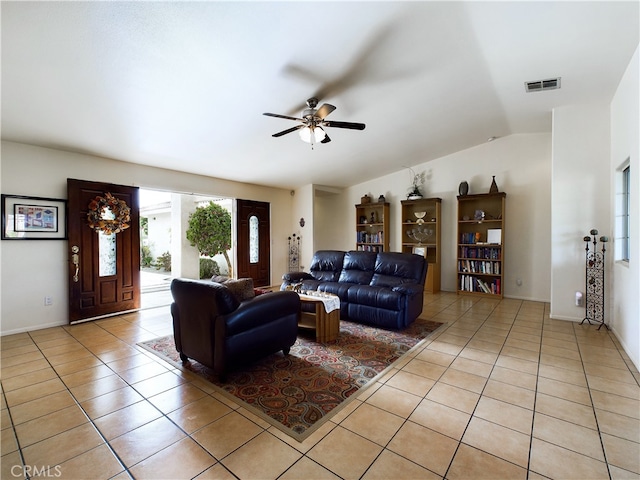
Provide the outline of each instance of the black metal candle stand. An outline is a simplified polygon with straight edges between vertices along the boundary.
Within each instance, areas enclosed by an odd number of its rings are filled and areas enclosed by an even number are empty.
[[[598,330],[604,325],[608,330],[609,328],[605,321],[605,245],[608,241],[608,237],[602,235],[599,239],[602,244],[600,253],[597,250],[598,236],[598,230],[592,229],[589,236],[584,236],[586,257],[586,279],[585,290],[586,294],[585,309],[585,317],[580,324],[586,321],[590,324],[600,324]],[[594,245],[590,251],[590,243]]]
[[[289,272],[298,272],[299,270],[300,237],[294,233],[292,236],[288,237],[288,252],[289,268]]]

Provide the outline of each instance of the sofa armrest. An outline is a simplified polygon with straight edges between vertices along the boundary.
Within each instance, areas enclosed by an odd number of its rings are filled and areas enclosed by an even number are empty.
[[[424,289],[424,285],[412,283],[405,283],[396,286],[392,288],[392,291],[402,293],[406,295],[413,295],[421,293]]]
[[[290,273],[285,273],[282,277],[283,280],[292,283],[298,283],[304,280],[315,279],[312,275],[306,272],[288,272]]]
[[[238,309],[226,315],[218,317],[216,321],[225,323],[225,336],[227,337],[251,330],[265,324],[291,314],[298,314],[300,310],[300,301],[297,293],[289,291],[279,291],[265,295],[261,295],[250,300],[242,302]]]

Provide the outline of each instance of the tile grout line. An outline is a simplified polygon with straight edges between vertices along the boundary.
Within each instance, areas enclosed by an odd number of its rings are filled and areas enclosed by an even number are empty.
[[[547,318],[546,312],[543,309],[542,318],[542,323],[540,331],[540,337],[538,359],[536,371],[536,377],[534,395],[532,410],[531,431],[529,442],[529,446],[527,458],[527,479],[529,478],[531,470],[531,460],[534,436],[534,430],[536,418],[536,408],[538,397],[538,390],[540,378],[540,371],[542,360],[542,350],[544,338],[545,319]],[[577,338],[576,343],[577,345]]]
[[[52,369],[67,391],[88,421],[90,423],[121,466],[124,472],[132,479],[134,478],[130,471],[130,468],[126,466],[124,462],[112,447],[110,441],[105,437],[103,433],[86,411],[79,401],[46,356],[36,341],[31,335],[30,332],[26,332],[35,346]],[[135,387],[114,370],[105,362],[93,352],[87,348],[84,344],[73,335],[65,328],[61,329],[76,342],[78,343],[100,361],[100,364],[106,367],[115,375],[123,381],[127,386],[132,388],[135,392],[139,394],[143,400],[155,409],[164,417],[173,424],[188,437],[191,438],[191,436],[165,414],[148,399],[147,396],[138,391]],[[96,327],[101,329],[105,332],[123,342],[129,346],[131,346],[129,343],[121,339],[100,325],[95,323]],[[56,434],[36,442],[34,445],[40,442],[64,432],[58,432]],[[16,441],[19,442],[15,429],[15,425],[12,419],[12,425],[16,437]],[[24,459],[21,448],[18,443],[21,457],[24,465]],[[86,452],[81,453],[64,461],[66,461],[79,456]],[[212,455],[205,449],[216,461],[217,463],[222,463]],[[166,448],[178,442],[175,442],[163,448]],[[149,422],[139,426],[147,425]],[[143,459],[135,465],[145,460]],[[129,432],[126,432],[120,436],[124,435]],[[7,404],[8,413],[9,412],[9,408]],[[198,442],[195,442],[203,448]],[[170,372],[169,368],[166,372]],[[118,409],[113,412],[117,411],[122,409]]]
[[[545,333],[549,332],[551,338],[556,331],[554,321],[549,318],[547,305],[545,305],[542,314],[542,324],[540,328],[540,342],[532,342],[532,344],[538,343],[540,349],[537,358],[538,358],[536,371],[535,388],[533,391],[534,395],[533,404],[533,410],[528,454],[527,467],[527,478],[538,473],[530,471],[531,464],[534,433],[533,427],[534,427],[536,416],[536,407],[538,403],[538,394],[541,393],[538,389],[542,387],[540,380],[551,377],[541,377],[540,373],[542,368],[547,365],[560,365],[555,367],[564,370],[572,370],[571,364],[567,363],[549,363],[549,360],[553,361],[552,359],[556,357],[563,358],[563,357],[570,358],[558,351],[558,355],[553,355],[554,352],[549,353],[545,353],[545,355],[552,355],[543,366],[542,360],[543,354],[542,350],[544,345],[548,345],[545,342]],[[461,356],[462,351],[469,347],[470,343],[481,330],[484,326],[489,327],[494,323],[491,319],[491,315],[496,312],[496,310],[500,303],[495,304],[490,312],[488,312],[483,320],[482,317],[485,313],[481,311],[480,319],[476,320],[473,318],[469,318],[467,323],[463,317],[466,314],[476,306],[482,306],[482,298],[479,302],[475,302],[462,313],[457,313],[452,323],[451,321],[443,322],[448,324],[446,328],[439,336],[447,333],[450,327],[454,327],[459,322],[465,322],[459,326],[460,330],[455,332],[451,332],[451,335],[456,335],[454,336],[464,338],[469,334],[463,330],[471,331],[471,336],[467,339],[465,344],[461,348],[459,352],[455,356],[449,365],[430,388],[418,403],[418,405],[427,398],[426,397],[431,390],[449,370],[458,370],[451,367],[456,360],[461,358],[470,360],[474,359]],[[488,363],[491,367],[490,372],[486,378],[482,391],[480,392],[478,402],[477,401],[464,430],[458,441],[457,439],[457,444],[446,471],[444,478],[449,473],[456,455],[457,455],[461,447],[462,439],[469,426],[474,413],[477,411],[480,399],[482,400],[484,391],[486,391],[488,383],[491,377],[492,373],[496,371],[497,363],[501,352],[505,351],[508,342],[511,334],[514,334],[513,340],[515,341],[518,338],[515,335],[514,329],[521,326],[525,328],[521,332],[519,329],[517,333],[527,334],[526,329],[531,327],[526,326],[532,321],[537,321],[529,314],[518,323],[518,316],[519,312],[525,312],[529,309],[525,309],[526,305],[525,301],[521,301],[518,309],[515,313],[505,312],[502,314],[508,313],[510,317],[510,325],[508,329],[496,358],[492,364]],[[593,394],[600,391],[596,389],[595,393],[590,386],[589,377],[587,376],[586,367],[587,363],[594,365],[593,361],[585,363],[590,357],[585,356],[589,350],[589,346],[594,342],[591,336],[578,335],[581,331],[577,330],[576,325],[572,325],[573,341],[572,343],[578,347],[578,353],[580,357],[580,363],[582,367],[582,373],[586,379],[587,383],[587,388],[591,404],[591,410],[594,415],[596,424],[595,428],[598,432],[600,443],[604,456],[604,462],[607,466],[608,478],[612,478],[612,470],[616,465],[609,465],[604,447],[603,433],[600,429],[600,425],[597,417]],[[132,390],[140,394],[143,400],[150,404],[159,412],[161,416],[165,417],[189,438],[190,438],[198,445],[206,451],[212,458],[216,459],[216,457],[210,454],[208,450],[195,440],[195,439],[167,416],[176,410],[173,410],[166,414],[153,404],[147,396],[140,393],[129,381],[125,380],[123,376],[125,372],[130,370],[129,368],[125,369],[121,368],[119,369],[120,373],[116,372],[113,368],[117,368],[117,366],[112,367],[95,354],[95,353],[87,348],[80,340],[69,333],[66,328],[62,329],[85,349],[89,351],[93,357],[97,358],[102,366],[106,366],[110,371],[114,373],[116,377],[121,379],[125,385],[132,388]],[[122,468],[126,471],[130,478],[133,478],[128,468],[124,466],[124,463],[113,450],[110,443],[99,430],[93,420],[88,415],[86,410],[82,407],[73,393],[71,393],[71,389],[62,381],[62,378],[46,356],[43,358],[47,361],[47,365],[52,368],[56,376],[55,378],[59,379],[63,384],[67,392],[73,397],[74,401],[80,408],[83,412],[84,415],[93,426],[105,444],[116,458]],[[324,468],[328,468],[321,464],[320,464],[307,455],[313,450],[313,448],[327,435],[325,435],[319,440],[306,450],[299,450],[294,446],[283,440],[279,439],[282,443],[290,446],[296,450],[299,455],[299,458],[288,466],[278,477],[283,475],[295,465],[303,458],[310,460],[315,464],[322,466]],[[397,431],[392,435],[390,440],[384,445],[382,445],[382,449],[368,465],[362,474],[364,476],[371,471],[375,471],[374,465],[380,457],[384,451],[388,449],[389,443],[395,438],[402,426],[410,422],[409,418],[417,408],[416,406],[403,421]],[[17,434],[16,427],[13,421],[13,418],[11,414],[11,410],[8,405],[6,406],[13,433],[15,437],[18,449],[18,454],[24,465],[24,459],[23,450],[20,444]],[[118,334],[108,330],[109,326],[96,325],[102,330],[111,336],[129,346],[129,347],[134,346],[129,339],[119,337]],[[439,305],[437,309],[433,310],[437,313],[432,313],[432,316],[445,312],[449,308],[455,305],[457,301],[453,301],[446,306]],[[491,456],[513,465],[520,466],[482,449],[478,447],[469,447],[481,452],[486,455]],[[609,332],[607,336],[609,338],[613,341],[613,347],[607,344],[607,348],[614,348],[621,356],[621,348],[615,340],[612,332]],[[579,449],[568,448],[569,451],[577,454],[583,456],[596,460],[598,460]],[[40,354],[43,354],[43,351],[35,341],[30,332],[24,332],[28,334],[31,342],[37,349]],[[417,465],[430,471],[433,471],[413,461],[406,457],[406,453],[398,454],[407,461],[415,465]],[[353,431],[341,425],[348,416],[344,418],[332,428],[341,427],[349,432]],[[277,438],[273,433],[259,425],[262,431],[258,435],[266,432]],[[139,323],[133,322],[128,322],[130,323],[143,331],[149,331],[145,328],[141,328]],[[221,460],[217,460],[220,466],[233,475],[226,467]],[[603,378],[608,378],[601,371],[594,377]],[[366,439],[375,444],[377,443],[360,434],[352,432],[362,438]],[[422,352],[427,349],[429,344],[438,339],[435,338],[421,349]],[[238,450],[248,443],[248,441],[237,447],[234,451]],[[182,377],[186,383],[193,383],[188,378]],[[517,358],[526,359],[526,356],[522,357],[517,356],[514,350],[513,355]],[[625,397],[625,395],[619,395],[611,391],[611,395]],[[6,404],[6,393],[3,388],[3,396]],[[160,450],[161,451],[176,443],[176,441]],[[581,424],[568,420],[563,420],[577,425]],[[552,442],[549,442],[553,445],[555,445],[561,448],[566,448]],[[471,321],[480,321],[481,323],[474,325]],[[501,318],[499,316],[493,320],[500,322]],[[154,452],[145,459],[155,455],[159,452]],[[214,398],[211,393],[205,392],[208,396]],[[76,458],[83,454],[81,453],[70,458]],[[145,378],[140,379],[135,383],[137,383],[147,379]],[[141,460],[134,465],[138,465],[145,460]],[[172,371],[170,367],[165,367],[168,371]],[[45,342],[47,340],[42,340],[46,337],[42,337],[41,342]],[[634,380],[637,382],[637,377],[633,375]],[[397,370],[399,371],[403,369],[404,365]],[[629,365],[625,363],[626,368],[629,369]],[[180,404],[180,408],[182,408],[186,405]],[[476,328],[472,333],[471,327]],[[467,370],[459,370],[462,372],[467,372]],[[496,326],[500,326],[499,323],[495,323]],[[607,389],[601,391],[607,393]],[[561,395],[555,398],[563,398]],[[67,459],[63,461],[66,462],[71,459]],[[612,434],[617,437],[619,434]],[[455,342],[455,338],[450,341]],[[417,352],[414,356],[415,358],[418,354]],[[385,383],[389,381],[391,379],[387,379]],[[225,456],[227,456],[234,452],[231,452]],[[562,333],[561,329],[557,332]],[[622,360],[626,362],[623,356]],[[508,400],[502,400],[510,403]],[[625,438],[623,435],[619,438]],[[583,352],[582,347],[586,350]],[[174,370],[172,373],[177,374]],[[201,429],[200,428],[194,432],[194,433]],[[435,306],[434,302],[431,306]],[[446,343],[446,339],[442,341]],[[504,369],[508,367],[500,367]],[[629,373],[633,374],[633,370]],[[575,380],[579,380],[578,376]],[[551,395],[556,396],[552,392]],[[566,400],[570,402],[574,400]],[[615,467],[619,469],[623,467]],[[492,322],[491,325],[487,322]],[[257,435],[251,438],[254,439]],[[468,373],[472,374],[470,370]],[[119,408],[115,411],[121,410]],[[159,394],[155,393],[154,396]],[[452,343],[454,346],[456,343]],[[519,350],[523,350],[520,347]],[[122,366],[126,367],[126,364]],[[518,370],[512,369],[510,369],[516,371]],[[462,386],[457,388],[463,388]],[[514,402],[513,405],[517,405]],[[389,452],[393,452],[390,449]],[[131,375],[128,376],[132,378]],[[353,413],[352,411],[349,415]],[[109,362],[113,363],[114,361]]]
[[[606,452],[601,430],[599,424],[592,393],[582,353],[582,349],[579,342],[575,324],[572,329],[575,337],[581,364],[590,400],[598,435],[603,454],[604,461],[610,480],[612,477],[611,472]],[[607,335],[610,336],[609,330],[607,330]],[[615,345],[617,351],[617,346]]]
[[[217,421],[226,416],[234,412],[256,425],[256,426],[262,430],[260,433],[252,437],[223,456],[224,457],[219,458],[214,455],[203,445],[194,438],[193,439],[193,434],[200,430],[207,427],[210,423],[196,430],[191,434],[186,431],[179,425],[152,403],[147,396],[135,389],[135,387],[122,377],[119,377],[140,395],[157,410],[169,421],[182,431],[186,436],[192,440],[208,454],[223,468],[230,474],[236,477],[236,475],[225,465],[224,460],[250,442],[258,436],[266,433],[268,434],[285,445],[289,445],[287,443],[269,431],[270,426],[266,428],[257,423],[250,418],[238,411],[238,409],[245,408],[238,403],[238,408],[234,409],[214,421]],[[167,372],[171,372],[176,369],[176,367],[163,359],[159,359],[155,356],[149,355],[145,350],[140,350],[141,353],[151,358],[156,362],[160,362],[167,365],[172,368],[167,368]],[[203,392],[209,397],[220,402],[220,401],[208,392]],[[301,454],[301,458],[306,457],[306,453],[301,452],[294,447],[290,447],[293,448]],[[285,471],[291,468],[293,465],[292,463]],[[161,451],[169,447],[170,445],[160,450]],[[102,326],[98,325],[98,326],[106,331]],[[179,408],[182,408],[186,405],[183,405]],[[198,475],[202,474],[204,472],[200,472]],[[313,461],[309,456],[308,458]],[[185,383],[191,383],[190,381]],[[115,372],[119,376],[117,372]],[[251,413],[249,409],[249,413]]]
[[[6,398],[6,393],[3,387],[2,389],[2,394],[4,398],[5,403],[7,407],[7,414],[11,423],[11,426],[14,436],[16,442],[17,450],[22,466],[26,466],[26,464],[19,438],[18,437],[14,420]],[[24,469],[23,471],[24,475],[29,478],[27,473],[24,473]]]
[[[106,363],[103,360],[96,356],[102,363],[104,365],[108,368],[129,387],[139,395],[140,395],[144,402],[148,404],[161,414],[160,418],[164,418],[171,423],[182,432],[185,434],[185,438],[189,438],[202,448],[208,454],[219,464],[224,468],[231,473],[222,462],[222,459],[217,458],[202,445],[198,442],[186,431],[166,414],[158,408],[155,404],[150,401],[148,397],[137,389],[134,384],[139,382],[131,383],[124,378],[117,372],[114,370]],[[160,450],[140,460],[130,467],[125,466],[127,474],[133,479],[135,478],[130,472],[130,468],[134,467],[150,457],[171,446],[182,440],[182,438],[164,447]],[[122,341],[126,344],[131,347],[131,346],[128,342],[121,339],[109,331],[101,325],[97,324],[95,325],[111,335],[112,335]],[[135,428],[139,428],[152,422],[158,419],[153,419],[146,423]],[[170,366],[173,368],[167,368],[167,372],[172,373],[172,370],[176,367]],[[96,426],[92,419],[91,421],[96,429],[96,430],[100,431],[97,425]],[[118,438],[131,432],[130,431],[122,434],[114,438]],[[105,440],[108,443],[110,450],[114,451],[113,450],[109,441]],[[203,392],[208,396],[214,398],[208,392]],[[199,473],[195,476],[205,473],[206,469]],[[124,462],[118,457],[118,459],[123,466]],[[141,354],[145,354],[145,352],[140,351]],[[157,360],[152,357],[148,357],[154,360]],[[104,437],[101,431],[100,434]],[[166,361],[167,365],[170,365]],[[134,403],[139,403],[138,401]],[[113,411],[109,413],[114,413]],[[227,415],[226,413],[223,417]],[[122,409],[118,409],[117,411]],[[231,454],[232,452],[228,453]]]
[[[509,335],[517,318],[518,313],[522,307],[524,301],[520,301],[520,305],[514,316],[509,329],[509,333],[507,333],[495,360],[491,368],[491,371],[487,377],[481,392],[480,391],[478,400],[475,405],[465,428],[460,437],[460,439],[443,478],[445,478],[449,472],[460,447],[463,443],[463,438],[466,432],[467,431],[479,404],[485,390],[490,377],[494,370],[497,362],[503,349]],[[497,304],[488,315],[476,331],[472,339],[477,333],[487,322],[497,306]],[[521,468],[520,466],[510,461],[483,450],[483,452],[487,454]],[[478,449],[472,445],[464,444],[472,448]],[[465,348],[471,340],[465,344]],[[459,359],[459,354],[455,356]],[[527,477],[528,475],[528,467],[527,469]]]
[[[56,370],[29,331],[27,332],[31,340],[63,385],[75,403],[75,404],[81,411],[85,417],[92,426],[109,450],[114,456],[127,475],[133,480],[133,477],[119,455],[117,454],[101,431],[90,417],[84,408]],[[85,346],[66,330],[62,329],[68,335],[85,348]],[[58,432],[56,434],[36,442],[34,445],[53,437],[64,432]],[[92,352],[89,352],[93,355],[105,366],[104,362]],[[87,452],[85,452],[79,454],[64,461],[66,462]],[[69,429],[64,431],[69,431],[73,429]],[[94,450],[93,449],[87,450],[88,451]]]
[[[373,443],[381,447],[381,451],[379,452],[360,476],[359,478],[363,478],[366,474],[385,451],[391,452],[399,456],[413,464],[419,467],[427,470],[439,476],[437,473],[431,470],[426,467],[415,462],[409,458],[394,451],[387,448],[398,433],[407,422],[409,422],[409,418],[418,407],[421,402],[418,402],[418,404],[407,417],[403,419],[403,421],[396,431],[384,445],[381,445],[369,439],[364,436],[345,427],[340,424],[344,421],[357,410],[357,408],[352,412],[340,421],[334,428],[342,428],[355,435],[363,439]],[[432,341],[424,345],[420,352],[415,352],[415,354],[412,358],[412,360],[416,358],[421,352],[427,349],[427,347],[441,335],[446,332],[449,327],[454,324],[447,322],[438,322],[443,324],[432,333],[434,333],[439,330],[443,325],[448,327],[441,331],[437,337],[431,339]],[[391,414],[400,418],[400,416],[388,411],[374,405],[370,405],[373,407],[381,410]],[[303,456],[313,461],[312,458],[307,456],[307,453],[311,451],[313,447],[303,454]],[[455,302],[453,302],[437,312],[440,313],[445,310]],[[327,467],[323,466],[325,468],[335,475],[341,478],[338,473],[334,472]],[[434,314],[427,320],[433,322],[433,316],[438,314]],[[406,364],[406,362],[401,368],[397,369],[399,371],[396,374],[401,371]],[[423,401],[426,398],[427,392],[422,398]],[[363,404],[367,403],[365,399],[362,403]],[[385,385],[388,379],[381,385]],[[373,393],[366,398],[368,398],[376,392]]]

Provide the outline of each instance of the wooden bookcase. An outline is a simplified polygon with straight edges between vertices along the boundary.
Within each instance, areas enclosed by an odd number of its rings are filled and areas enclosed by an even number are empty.
[[[505,208],[506,192],[458,196],[458,212],[457,221],[458,225],[457,266],[457,293],[477,295],[495,298],[502,298],[504,285],[504,234]]]
[[[390,204],[387,202],[378,202],[355,205],[356,209],[356,250],[378,252],[385,252],[389,251],[390,239]]]
[[[402,252],[419,254],[424,256],[428,261],[427,276],[425,283],[425,291],[429,293],[440,292],[441,278],[441,198],[427,198],[429,199],[409,200],[401,201],[402,223]],[[426,212],[419,223],[417,214],[422,217],[422,212]],[[414,230],[421,229],[422,234],[418,232],[417,239]]]

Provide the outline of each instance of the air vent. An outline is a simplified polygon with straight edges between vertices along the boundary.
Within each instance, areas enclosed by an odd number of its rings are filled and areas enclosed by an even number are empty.
[[[561,76],[556,78],[548,79],[539,81],[525,82],[525,86],[526,92],[534,92],[547,90],[560,89]]]

